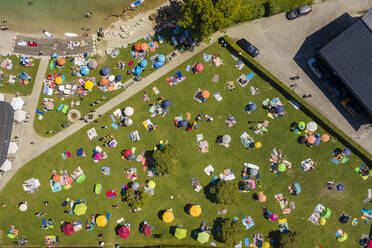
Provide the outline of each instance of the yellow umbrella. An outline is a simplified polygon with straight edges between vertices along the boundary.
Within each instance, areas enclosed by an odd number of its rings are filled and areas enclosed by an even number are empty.
[[[255,148],[258,149],[262,147],[262,143],[260,142],[256,142],[255,144]]]
[[[103,215],[99,215],[96,219],[97,226],[102,227],[104,227],[107,223],[107,218]]]
[[[89,80],[84,83],[84,88],[87,90],[89,90],[93,88],[93,82]]]
[[[270,244],[268,242],[264,242],[262,248],[270,248]]]
[[[174,216],[172,212],[168,211],[166,211],[163,215],[162,217],[164,222],[166,223],[170,223],[174,220]]]
[[[190,215],[194,217],[198,217],[201,213],[201,211],[202,211],[200,206],[198,205],[193,205],[190,209]]]
[[[62,78],[61,77],[57,77],[55,80],[55,83],[58,85],[62,83]]]

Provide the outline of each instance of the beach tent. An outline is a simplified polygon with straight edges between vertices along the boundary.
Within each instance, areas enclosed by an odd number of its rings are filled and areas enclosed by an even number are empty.
[[[120,237],[121,238],[125,239],[129,237],[130,236],[130,232],[129,227],[122,226],[118,231],[118,233]]]
[[[87,90],[89,90],[93,88],[93,82],[89,80],[84,83],[84,88]]]
[[[208,232],[204,231],[203,232],[199,232],[197,238],[198,241],[202,244],[203,244],[209,241],[210,235],[209,236]]]
[[[124,115],[127,116],[132,116],[134,113],[134,109],[133,108],[129,106],[130,107],[126,107],[124,110]]]
[[[74,211],[77,216],[79,216],[85,214],[87,210],[87,207],[85,203],[78,203],[80,204],[76,204],[74,208]]]
[[[198,217],[201,213],[202,211],[200,206],[198,205],[193,205],[190,209],[190,215],[194,217]]]
[[[134,67],[134,68],[132,72],[135,76],[139,76],[142,72],[143,71],[143,67],[139,66],[138,66]]]
[[[10,104],[13,108],[14,110],[18,110],[22,109],[22,108],[24,104],[25,103],[21,97],[16,97],[12,98],[12,100]]]
[[[167,211],[163,213],[162,218],[165,223],[170,223],[174,220],[174,216],[172,212],[168,211]]]
[[[26,112],[24,110],[18,109],[20,110],[16,110],[14,113],[14,120],[18,122],[23,122],[26,118]]]
[[[87,64],[88,68],[91,69],[95,69],[96,68],[98,64],[96,60],[94,59],[90,59]]]
[[[70,236],[74,233],[74,229],[73,225],[69,224],[70,223],[66,223],[62,226],[62,230],[63,232],[66,236]]]
[[[195,67],[195,70],[198,72],[200,72],[204,70],[204,68],[203,64],[198,63]]]
[[[145,59],[144,59],[138,64],[143,68],[144,68],[148,65],[148,61]]]
[[[86,66],[85,66],[81,68],[80,71],[81,75],[85,76],[89,74],[89,68]]]
[[[59,66],[60,65],[61,66],[65,64],[66,61],[65,60],[63,57],[59,57],[61,58],[58,58],[57,62]]]
[[[178,239],[180,240],[186,238],[187,232],[187,230],[183,228],[176,228],[174,236]]]
[[[100,215],[96,218],[96,222],[97,226],[102,227],[104,227],[107,223],[107,219],[104,215]]]
[[[161,54],[157,56],[156,60],[161,63],[164,63],[165,61],[165,56],[162,54]]]
[[[11,142],[9,143],[8,154],[14,154],[16,153],[18,149],[18,145],[14,142]]]
[[[142,227],[142,232],[144,235],[145,236],[150,236],[151,234],[151,226],[148,224],[144,224]]]
[[[4,160],[6,161],[1,165],[0,170],[4,172],[5,172],[9,171],[12,167],[12,163],[8,160]]]
[[[111,71],[109,67],[105,67],[101,70],[101,74],[104,76],[108,75]]]

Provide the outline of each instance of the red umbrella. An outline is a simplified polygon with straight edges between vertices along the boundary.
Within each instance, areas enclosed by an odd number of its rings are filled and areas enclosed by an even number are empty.
[[[94,160],[101,160],[102,158],[102,154],[100,153],[96,153],[94,156]]]
[[[71,236],[74,232],[74,229],[72,225],[68,223],[66,225],[65,223],[62,227],[62,229],[63,233],[67,236]]]
[[[144,225],[143,226],[143,232],[144,236],[150,236],[151,234],[151,229],[150,225],[146,224]]]
[[[200,72],[204,70],[204,68],[203,64],[199,64],[201,63],[197,64],[195,68],[197,72]]]
[[[129,237],[130,235],[130,231],[128,227],[123,226],[119,229],[118,233],[121,238],[125,239]]]
[[[125,151],[124,156],[127,158],[133,153],[131,149],[129,149]]]

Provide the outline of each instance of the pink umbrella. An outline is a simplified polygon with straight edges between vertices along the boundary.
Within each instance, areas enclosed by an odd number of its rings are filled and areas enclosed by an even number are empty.
[[[98,160],[98,161],[102,159],[102,154],[100,153],[96,153],[94,156],[94,160]]]
[[[197,64],[195,68],[197,72],[200,72],[204,70],[204,68],[203,64]]]
[[[128,227],[122,226],[118,231],[119,236],[124,239],[128,238],[130,235],[130,231]]]
[[[151,229],[150,225],[146,224],[143,226],[143,232],[144,236],[150,236],[151,234]]]
[[[278,215],[273,213],[270,217],[271,222],[272,221],[276,221],[278,219]]]
[[[372,240],[369,240],[368,245],[367,247],[370,248],[372,248]]]

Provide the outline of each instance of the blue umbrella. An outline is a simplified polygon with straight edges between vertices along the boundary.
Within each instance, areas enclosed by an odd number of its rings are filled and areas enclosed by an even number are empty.
[[[350,156],[351,154],[351,150],[348,148],[344,148],[344,153],[346,156]]]
[[[336,187],[338,191],[343,191],[344,189],[344,185],[342,184],[338,184]]]
[[[284,109],[282,105],[279,105],[275,107],[276,114],[277,113],[282,113]]]
[[[320,138],[315,136],[316,137],[316,141],[315,141],[314,145],[317,146],[320,144]]]
[[[257,106],[253,103],[252,102],[248,103],[248,104],[245,108],[246,112],[248,112],[256,110]]]
[[[162,107],[164,107],[166,108],[170,106],[170,101],[169,100],[165,100],[161,103]]]
[[[101,70],[101,74],[104,76],[108,75],[110,72],[111,71],[110,68],[106,67],[105,67]]]
[[[143,60],[138,64],[142,67],[145,68],[148,64],[147,60],[143,59],[145,60]]]
[[[89,68],[85,66],[80,69],[80,73],[84,76],[88,75],[89,73]]]
[[[117,75],[115,80],[116,82],[120,82],[122,80],[122,76],[120,74],[118,75]]]
[[[142,73],[143,69],[141,66],[136,66],[133,70],[133,74],[136,76],[138,76]]]
[[[165,56],[163,54],[159,54],[161,55],[157,56],[157,61],[160,62],[165,62]]]

